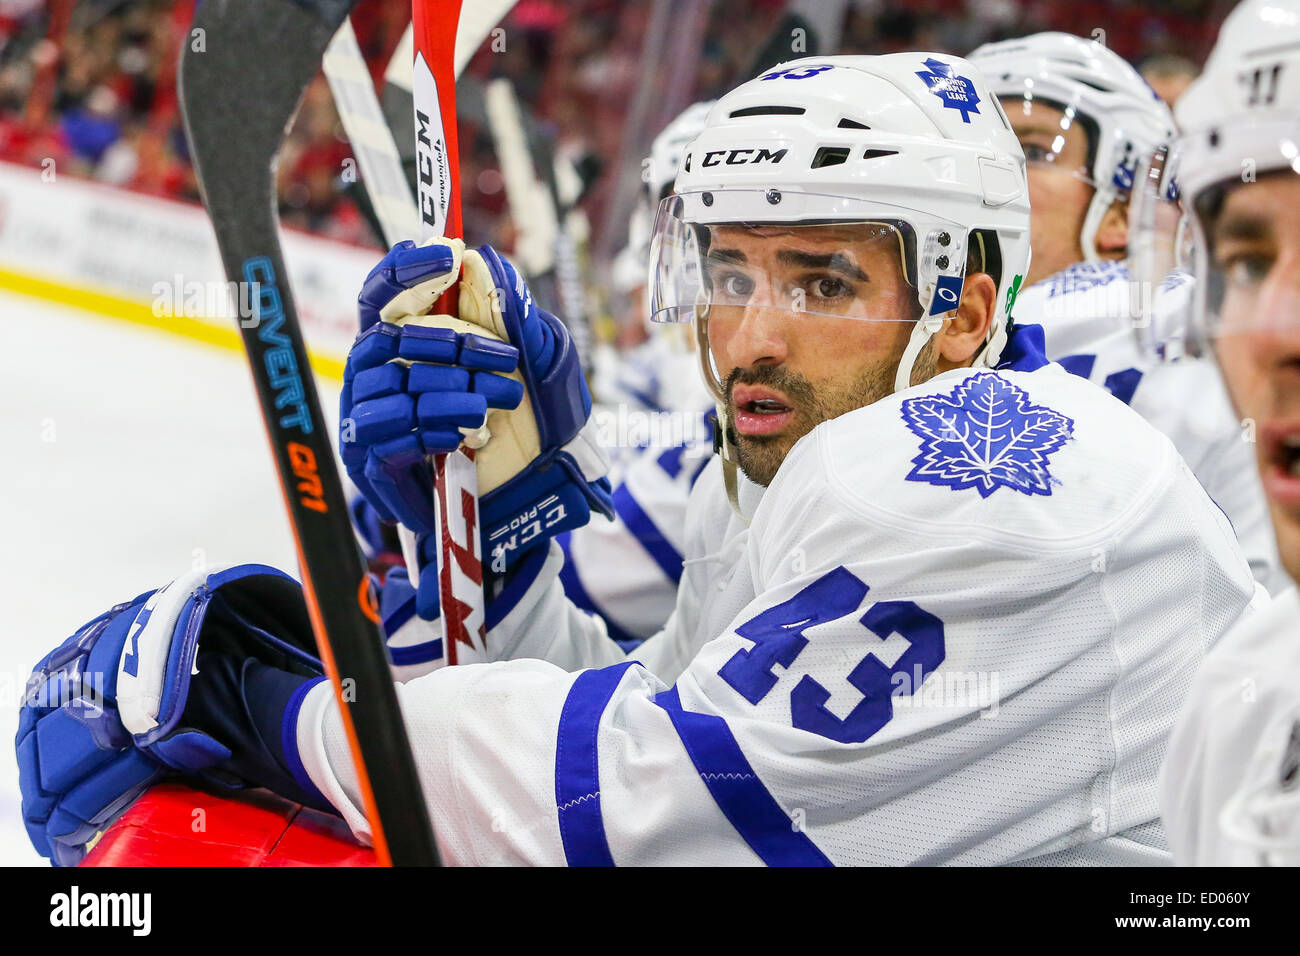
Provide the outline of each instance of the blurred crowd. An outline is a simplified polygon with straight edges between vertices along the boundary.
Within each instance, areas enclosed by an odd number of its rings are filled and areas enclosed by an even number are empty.
[[[150,194],[195,201],[198,195],[182,132],[176,93],[176,57],[188,34],[194,0],[0,0],[0,158],[79,176]],[[469,67],[475,75],[511,77],[526,108],[536,115],[591,186],[583,202],[599,228],[615,182],[614,168],[627,136],[629,108],[639,90],[682,68],[681,63],[644,64],[643,49],[655,14],[653,0],[520,0],[505,24],[505,43],[486,44]],[[987,40],[1052,28],[1096,37],[1146,70],[1149,79],[1166,98],[1174,98],[1195,72],[1219,23],[1232,4],[1223,0],[1178,0],[1157,5],[1112,0],[854,0],[846,12],[840,52],[889,52],[912,49],[964,52]],[[280,161],[280,201],[286,224],[352,243],[378,245],[378,239],[348,194],[342,177],[350,151],[322,77],[309,90]],[[713,0],[703,29],[688,100],[713,97],[744,77],[785,8],[784,0]],[[461,145],[466,226],[471,235],[510,247],[504,188],[487,132],[462,121]],[[361,0],[352,16],[358,37],[377,82],[410,17],[406,0]]]

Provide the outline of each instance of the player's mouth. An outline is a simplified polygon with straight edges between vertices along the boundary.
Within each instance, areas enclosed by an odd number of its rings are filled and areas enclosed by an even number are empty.
[[[1261,428],[1258,437],[1264,452],[1263,484],[1270,499],[1278,506],[1288,509],[1300,509],[1300,420],[1266,422]]]
[[[788,398],[773,389],[761,386],[737,384],[733,386],[731,394],[735,415],[735,428],[740,435],[755,436],[766,436],[773,435],[783,430],[793,418],[794,410]]]

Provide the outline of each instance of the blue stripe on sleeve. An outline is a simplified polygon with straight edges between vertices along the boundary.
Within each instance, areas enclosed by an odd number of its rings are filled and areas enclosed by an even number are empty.
[[[566,861],[571,866],[614,866],[614,861],[607,841],[600,806],[598,752],[598,735],[600,718],[627,668],[635,662],[582,672],[572,686],[563,706],[557,734],[556,755],[556,799],[558,820]]]
[[[515,608],[535,582],[548,557],[548,549],[545,545],[531,548],[506,574],[506,584],[496,598],[488,598],[485,613],[485,626],[489,631],[496,627]]]
[[[324,796],[311,778],[302,761],[297,742],[297,724],[302,705],[308,692],[318,684],[327,681],[324,676],[306,681],[299,686],[291,698],[283,714],[281,726],[281,749],[292,777],[305,792],[319,801],[319,806],[330,807],[330,803]]]
[[[391,663],[395,666],[409,666],[427,663],[443,657],[443,638],[437,638],[430,641],[413,645],[388,647]]]
[[[591,596],[582,583],[570,550],[569,532],[556,537],[566,558],[559,575],[565,594],[574,605],[585,612],[600,616],[606,626],[607,633],[622,650],[628,652],[643,643],[643,639],[625,630],[604,611]]]
[[[683,561],[681,556],[655,525],[647,514],[635,500],[625,484],[614,491],[613,499],[616,512],[637,540],[669,579],[676,585],[680,580],[683,568]]]
[[[778,804],[752,769],[724,720],[716,716],[683,710],[677,689],[673,688],[655,696],[654,702],[666,711],[696,769],[720,809],[747,844],[768,866],[832,866],[831,862],[805,833],[794,828],[790,817]]]
[[[389,637],[393,636],[416,615],[416,597],[413,590],[409,597],[404,602],[388,611],[383,618],[381,627],[385,635]]]

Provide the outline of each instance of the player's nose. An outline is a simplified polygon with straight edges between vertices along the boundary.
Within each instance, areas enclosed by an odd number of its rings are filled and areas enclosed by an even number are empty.
[[[1247,343],[1259,365],[1285,377],[1293,384],[1300,386],[1300,248],[1287,258],[1276,263],[1271,271],[1258,304],[1258,320],[1246,334]]]
[[[786,361],[788,354],[788,317],[782,311],[765,304],[749,304],[744,310],[729,343],[730,358],[736,367],[746,367],[760,365],[778,365]]]

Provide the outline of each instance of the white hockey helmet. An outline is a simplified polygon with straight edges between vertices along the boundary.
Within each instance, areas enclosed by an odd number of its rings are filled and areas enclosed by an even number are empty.
[[[1029,260],[1029,205],[1023,153],[1013,131],[980,73],[961,57],[924,53],[809,58],[782,64],[720,98],[709,112],[703,132],[689,146],[672,194],[660,203],[651,250],[651,312],[655,321],[695,321],[705,381],[719,403],[725,404],[724,390],[706,342],[710,307],[738,304],[729,288],[738,280],[745,307],[913,324],[913,330],[895,377],[895,390],[908,387],[915,359],[962,297],[969,242],[998,286],[996,312],[976,364],[996,366],[1006,339],[1012,308]],[[895,250],[907,295],[852,306],[849,312],[770,276],[724,278],[734,264],[710,240],[716,230],[734,225],[795,239],[806,227],[844,226],[858,238],[841,253],[823,245],[818,258],[851,263],[865,240]]]
[[[1065,114],[1063,129],[1079,121],[1088,135],[1089,157],[1084,169],[1074,171],[1095,189],[1078,238],[1086,261],[1097,262],[1096,235],[1106,213],[1116,199],[1127,199],[1157,150],[1167,145],[1175,132],[1172,113],[1137,70],[1099,42],[1060,32],[1046,32],[983,45],[970,54],[970,59],[986,74],[994,94],[1005,100],[1018,100],[1031,109],[1034,101],[1059,109]],[[1055,153],[1029,161],[1053,164],[1059,155],[1059,145]]]
[[[1205,354],[1214,336],[1223,333],[1220,316],[1232,266],[1217,261],[1210,227],[1230,189],[1247,189],[1268,174],[1300,175],[1300,0],[1245,0],[1228,15],[1202,74],[1179,99],[1176,110],[1181,133],[1172,146],[1170,162],[1190,235],[1181,250],[1196,281],[1194,304],[1186,327],[1166,331],[1161,344],[1171,353]],[[1234,309],[1233,329],[1253,328],[1265,323],[1293,324],[1300,320],[1300,308],[1289,308],[1286,315],[1271,307]],[[1252,314],[1253,321],[1241,323],[1242,314]],[[1300,216],[1300,209],[1287,209],[1288,216]]]
[[[641,181],[637,202],[630,217],[628,227],[628,241],[625,250],[628,261],[636,261],[639,274],[636,285],[644,282],[644,263],[649,251],[651,231],[658,203],[671,192],[686,146],[703,130],[706,117],[714,101],[696,102],[688,107],[661,131],[652,143],[649,154],[642,160]]]

